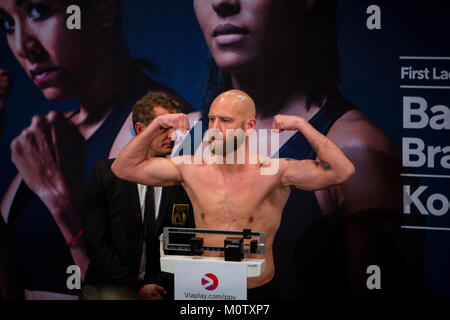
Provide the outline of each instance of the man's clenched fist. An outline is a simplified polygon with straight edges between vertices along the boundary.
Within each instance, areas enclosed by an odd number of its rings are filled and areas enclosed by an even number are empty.
[[[174,130],[180,129],[189,130],[190,128],[188,118],[186,114],[180,113],[172,114],[168,113],[170,114],[165,114],[160,116],[155,119],[159,125],[160,127],[168,129],[176,129]]]
[[[301,126],[303,122],[307,121],[303,118],[298,116],[286,115],[276,115],[273,120],[272,127],[272,129],[277,129],[281,132],[285,130],[299,130],[299,126]]]

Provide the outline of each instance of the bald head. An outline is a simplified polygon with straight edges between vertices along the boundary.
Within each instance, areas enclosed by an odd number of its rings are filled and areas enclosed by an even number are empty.
[[[222,93],[214,100],[211,106],[211,111],[220,112],[218,113],[225,111],[230,112],[240,117],[244,122],[252,118],[255,118],[256,112],[255,104],[252,98],[246,93],[240,90],[233,89]]]
[[[210,147],[212,152],[216,154],[217,149],[226,151],[225,153],[219,152],[219,154],[223,154],[237,150],[242,145],[246,138],[246,131],[256,128],[255,109],[255,105],[253,100],[249,95],[242,91],[238,90],[230,90],[219,95],[213,102],[210,108],[208,117],[210,133],[214,133],[214,140],[210,139]],[[227,144],[232,142],[232,148]],[[219,136],[216,135],[220,132]]]

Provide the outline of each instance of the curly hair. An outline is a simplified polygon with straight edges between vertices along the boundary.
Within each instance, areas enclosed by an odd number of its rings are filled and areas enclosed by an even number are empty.
[[[161,106],[169,111],[173,111],[180,112],[181,108],[181,104],[171,97],[166,92],[160,91],[150,91],[140,99],[134,106],[132,112],[132,116],[133,126],[136,122],[140,122],[147,125],[153,121],[155,117],[154,108],[156,106]]]

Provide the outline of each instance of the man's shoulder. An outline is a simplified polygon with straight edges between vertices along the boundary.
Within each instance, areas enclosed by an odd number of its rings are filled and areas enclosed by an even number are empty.
[[[169,158],[165,158],[171,161],[177,166],[181,168],[186,167],[190,168],[190,166],[184,166],[186,165],[199,164],[203,164],[204,160],[204,158],[195,156],[193,155],[181,155],[177,156],[174,156]]]
[[[92,168],[91,181],[102,184],[106,188],[110,189],[121,188],[129,182],[119,178],[115,175],[111,169],[112,162],[116,159],[108,159],[106,160],[102,160],[95,163]]]
[[[105,183],[109,184],[113,182],[114,181],[121,181],[121,179],[116,176],[113,172],[111,168],[111,166],[115,159],[107,159],[96,162],[93,166],[92,169],[92,175],[90,176],[96,177],[102,179]]]
[[[107,159],[96,162],[93,166],[93,169],[97,170],[106,171],[111,171],[111,166],[115,159]]]

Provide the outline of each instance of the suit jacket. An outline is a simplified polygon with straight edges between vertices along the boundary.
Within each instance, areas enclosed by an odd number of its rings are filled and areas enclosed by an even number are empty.
[[[182,186],[163,187],[158,217],[150,230],[147,241],[146,274],[143,282],[138,282],[138,275],[144,240],[143,231],[142,215],[139,200],[137,184],[117,178],[111,171],[112,158],[97,163],[93,166],[87,190],[86,203],[83,220],[84,235],[90,262],[85,278],[82,298],[88,299],[109,298],[134,298],[141,286],[147,283],[156,283],[163,286],[168,293],[168,299],[173,295],[173,276],[160,271],[159,235],[163,232],[163,227],[195,227],[191,202]],[[180,208],[186,215],[180,213]]]

